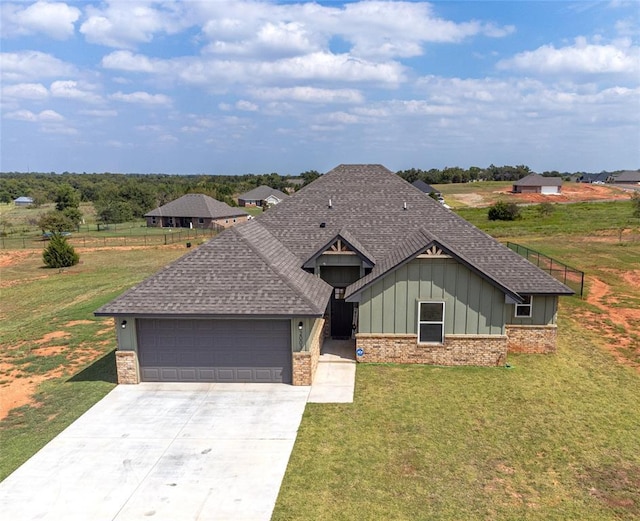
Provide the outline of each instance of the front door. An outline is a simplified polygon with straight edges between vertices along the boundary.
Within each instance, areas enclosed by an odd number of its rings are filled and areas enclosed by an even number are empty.
[[[348,302],[341,298],[336,299],[335,289],[331,301],[331,320],[330,318],[331,334],[331,338],[351,338],[353,323],[353,312],[354,306],[352,302]]]

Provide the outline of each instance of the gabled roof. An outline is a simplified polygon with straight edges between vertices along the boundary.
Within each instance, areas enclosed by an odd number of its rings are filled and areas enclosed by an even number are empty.
[[[145,214],[145,217],[180,217],[203,218],[218,218],[248,215],[244,210],[232,207],[223,202],[217,200],[203,194],[187,194],[171,202],[157,208]]]
[[[640,171],[625,171],[621,173],[614,176],[613,182],[618,183],[640,183]]]
[[[547,177],[539,174],[533,173],[517,181],[513,182],[513,186],[561,186],[563,182],[562,178],[558,177]]]
[[[344,240],[352,251],[374,264],[371,273],[349,286],[345,295],[351,297],[435,244],[518,302],[526,294],[573,294],[570,289],[517,254],[380,165],[340,165],[253,220],[227,230],[103,307],[97,313],[101,315],[141,314],[145,315],[270,316],[322,316],[331,295],[331,286],[303,269],[305,263],[321,254],[338,238]]]
[[[133,314],[148,316],[171,314],[177,316],[294,316],[322,316],[332,292],[330,285],[301,269],[297,258],[289,252],[263,227],[254,220],[226,230],[214,239],[176,261],[99,309],[95,314],[108,316]]]
[[[277,199],[282,200],[289,196],[279,190],[278,190],[265,185],[261,185],[245,193],[238,196],[238,200],[266,200],[270,196],[275,196]]]
[[[436,190],[435,188],[423,181],[419,179],[412,183],[412,185],[420,190],[424,193],[429,194],[433,193],[440,194],[440,191]]]
[[[326,252],[336,241],[341,240],[349,247],[351,251],[360,257],[367,267],[373,267],[375,264],[375,259],[358,240],[357,238],[346,229],[343,229],[335,236],[328,241],[324,241],[316,250],[314,254],[305,261],[304,267],[309,267],[314,266],[315,261],[318,257]]]

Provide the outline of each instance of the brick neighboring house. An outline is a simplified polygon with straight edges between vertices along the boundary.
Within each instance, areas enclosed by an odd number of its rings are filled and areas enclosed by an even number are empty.
[[[226,228],[247,220],[249,216],[244,210],[232,207],[223,202],[218,201],[204,194],[188,194],[157,208],[144,215],[148,227],[186,228],[211,229]]]
[[[160,381],[280,382],[311,385],[325,336],[350,339],[358,362],[383,362],[494,366],[504,364],[509,352],[552,353],[556,347],[558,297],[573,294],[572,290],[380,165],[340,165],[255,219],[225,231],[96,311],[97,316],[115,316],[118,345],[116,356],[119,382]]]
[[[281,191],[265,185],[261,185],[249,191],[238,196],[238,204],[242,207],[249,207],[262,206],[265,204],[272,206],[280,203],[289,196]]]
[[[547,177],[533,173],[513,183],[512,189],[513,193],[539,193],[545,195],[561,194],[562,178],[558,177]]]

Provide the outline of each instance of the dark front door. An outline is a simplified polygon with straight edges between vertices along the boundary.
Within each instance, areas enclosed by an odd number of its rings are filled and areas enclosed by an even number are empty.
[[[335,290],[331,302],[331,317],[330,321],[331,329],[331,337],[336,338],[351,338],[352,333],[353,309],[353,303],[345,301],[344,299],[335,299]]]

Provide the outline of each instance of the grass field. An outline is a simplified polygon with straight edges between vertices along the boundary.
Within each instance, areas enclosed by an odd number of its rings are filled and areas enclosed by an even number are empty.
[[[308,404],[273,518],[277,520],[422,520],[567,520],[619,520],[640,518],[640,371],[640,314],[640,242],[628,231],[619,236],[618,223],[628,223],[630,208],[626,203],[597,203],[565,210],[565,205],[545,221],[534,213],[515,223],[497,223],[491,233],[549,254],[587,273],[588,298],[565,298],[561,300],[559,349],[557,355],[509,355],[510,368],[447,368],[422,366],[358,365],[355,404],[336,405]],[[95,318],[92,313],[98,306],[185,252],[184,247],[80,249],[82,264],[61,273],[43,269],[38,251],[0,251],[0,390],[4,398],[16,386],[31,398],[0,422],[0,480],[12,471],[115,386],[114,331],[110,320]],[[485,210],[468,210],[466,216],[483,229],[489,228]],[[580,221],[597,215],[597,231]]]
[[[25,404],[12,410],[8,417],[0,421],[0,481],[115,386],[115,335],[111,319],[98,319],[93,316],[95,309],[143,278],[184,253],[184,248],[162,247],[142,249],[113,249],[93,251],[80,251],[81,264],[61,272],[42,268],[41,253],[34,251],[0,252],[0,336],[1,340],[0,363],[0,389],[3,405],[14,397],[31,397]]]

